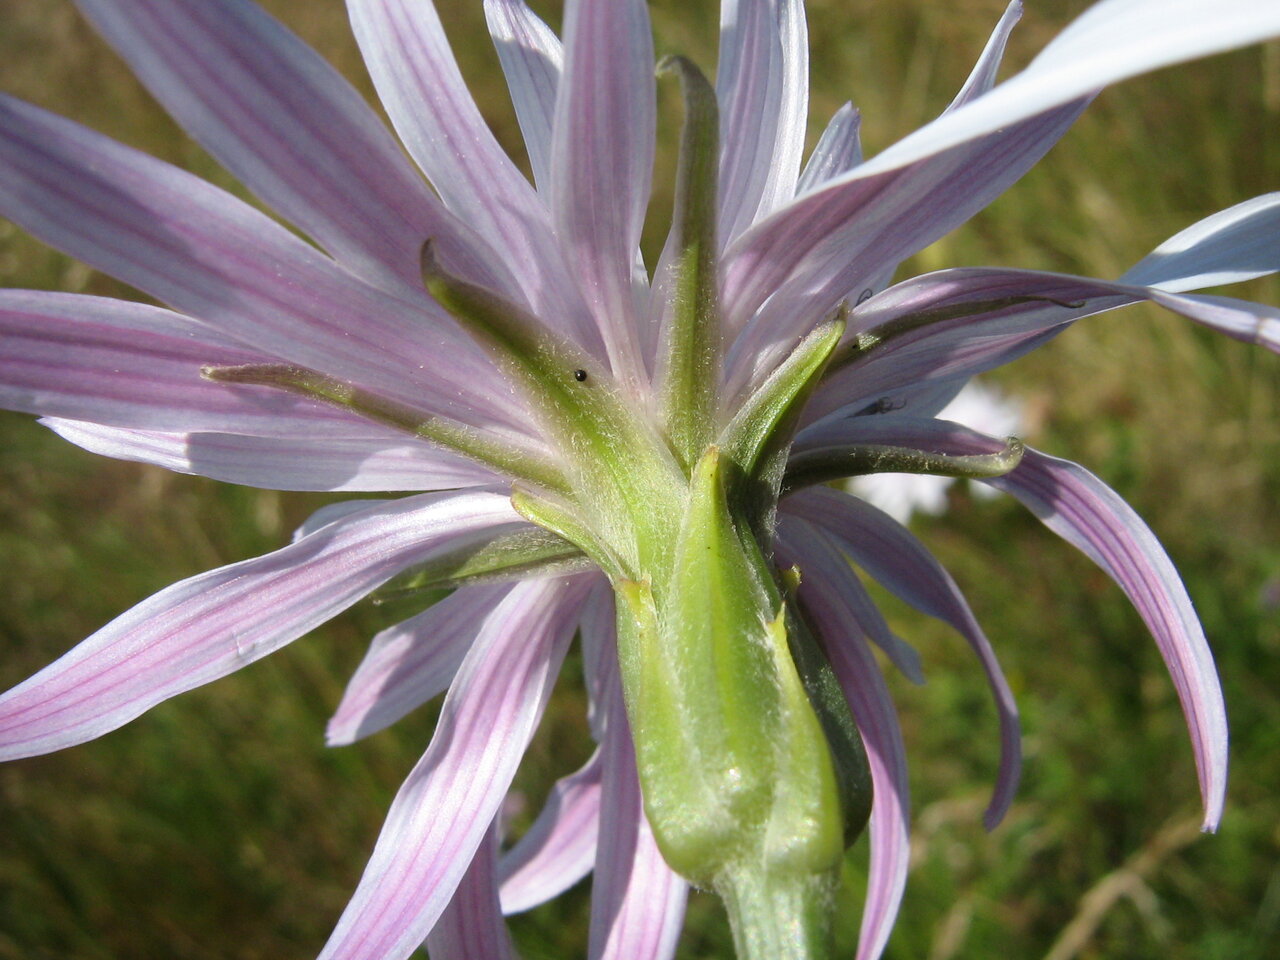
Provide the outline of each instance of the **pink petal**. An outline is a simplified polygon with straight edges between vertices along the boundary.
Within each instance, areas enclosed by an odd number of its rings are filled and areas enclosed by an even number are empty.
[[[548,324],[594,353],[600,346],[558,247],[550,214],[523,175],[505,154],[484,121],[458,69],[432,0],[347,0],[351,22],[374,84],[401,139],[453,214],[476,229],[513,272],[524,302]]]
[[[1123,589],[1150,630],[1174,682],[1190,731],[1205,811],[1203,830],[1215,831],[1221,817],[1226,787],[1228,735],[1225,708],[1212,654],[1190,599],[1173,565],[1150,529],[1116,493],[1081,466],[1028,449],[1020,465],[1005,477],[984,481],[1017,497],[1053,531],[1089,556]]]
[[[251,190],[357,272],[421,295],[417,251],[428,236],[467,262],[466,274],[490,284],[505,272],[500,260],[445,210],[407,160],[382,123],[350,84],[293,34],[249,0],[78,0],[79,6],[177,121]]]
[[[993,268],[961,268],[914,277],[867,301],[853,313],[850,336],[871,334],[903,317],[949,311],[956,315],[909,331],[874,349],[865,358],[830,373],[815,392],[805,416],[816,419],[841,409],[853,413],[879,397],[895,395],[904,389],[917,390],[928,382],[961,380],[1016,359],[1060,333],[1076,320],[1146,299],[1227,336],[1280,353],[1280,311],[1268,306],[1228,298],[1184,295],[1160,289],[1054,273]],[[1263,273],[1280,269],[1279,243],[1270,252],[1271,269],[1264,270],[1264,257],[1250,257],[1250,269]],[[1225,270],[1234,260],[1220,256],[1214,269]],[[1195,273],[1194,259],[1188,258],[1182,266]]]
[[[720,53],[716,82],[721,121],[720,205],[719,234],[721,246],[727,245],[752,223],[792,198],[804,144],[808,104],[808,39],[803,3],[798,0],[726,0],[721,5]]]
[[[349,682],[342,699],[326,730],[326,741],[332,746],[350,743],[385,728],[447,689],[488,615],[510,590],[510,585],[479,585],[459,589],[420,614],[375,635],[367,654]]]
[[[636,289],[644,283],[635,266],[641,229],[649,197],[654,152],[655,104],[654,58],[647,7],[644,0],[568,0],[565,11],[565,65],[560,84],[553,131],[551,201],[561,239],[577,274],[615,374],[636,381],[643,370]]]
[[[547,189],[550,183],[551,141],[556,99],[563,62],[562,46],[552,30],[530,10],[524,0],[485,0],[485,13],[512,98],[536,182],[540,188]]]
[[[42,415],[152,430],[229,432],[290,438],[307,437],[385,438],[387,430],[328,406],[268,388],[232,386],[201,377],[202,366],[271,362],[271,358],[250,351],[186,316],[138,303],[56,292],[0,290],[0,404],[7,408]]]
[[[1077,19],[1022,73],[932,122],[851,172],[802,197],[743,235],[726,257],[724,305],[731,324],[743,325],[772,294],[769,316],[755,321],[751,342],[734,349],[740,367],[761,351],[795,339],[794,323],[803,332],[863,278],[875,277],[881,264],[896,262],[968,219],[1012,183],[1057,140],[1096,91],[1110,83],[1169,64],[1252,43],[1280,34],[1280,7],[1244,0],[1206,5],[1195,0],[1105,0]],[[746,380],[741,370],[730,381],[737,387]]]
[[[954,110],[978,98],[992,89],[1012,30],[1021,17],[1023,10],[1022,0],[1011,0],[968,78],[946,112]]]
[[[497,832],[492,826],[482,840],[450,901],[427,938],[427,947],[432,960],[513,960],[515,952],[498,903],[495,865],[498,847]]]
[[[493,483],[498,478],[485,468],[420,441],[395,435],[383,440],[262,437],[222,433],[170,433],[110,427],[85,422],[49,418],[42,422],[68,441],[99,455],[152,464],[178,472],[267,489],[364,492],[413,491],[459,488]]]
[[[588,957],[592,960],[669,960],[674,955],[683,921],[689,885],[668,867],[658,849],[645,816],[632,743],[615,667],[605,700],[607,715],[603,749],[604,776],[601,790],[598,849],[593,884]]]
[[[729,329],[742,331],[730,352],[730,384],[737,389],[753,372],[756,380],[780,360],[783,352],[856,288],[876,289],[878,276],[971,218],[1027,172],[1069,128],[1088,102],[1080,99],[899,168],[876,172],[868,161],[792,202],[744,233],[724,257],[724,308]]]
[[[797,182],[796,195],[802,194],[852,169],[862,161],[862,151],[860,139],[861,114],[847,101],[835,113],[820,137]]]
[[[901,732],[884,680],[862,634],[856,614],[847,605],[838,585],[828,581],[823,573],[835,564],[834,549],[822,533],[804,522],[792,520],[797,528],[778,544],[783,563],[799,563],[804,574],[797,594],[802,608],[826,651],[827,657],[841,685],[866,749],[873,786],[873,798],[869,830],[871,850],[867,893],[856,960],[874,960],[881,955],[893,926],[906,884],[909,854],[909,795],[905,754]],[[811,560],[827,553],[827,563],[815,564]]]
[[[230,195],[182,171],[20,101],[0,95],[0,212],[48,243],[152,295],[252,349],[378,391],[394,399],[480,425],[496,418],[519,425],[525,419],[491,365],[470,339],[424,297],[413,305],[368,287],[283,228]]]
[[[984,669],[999,713],[1001,736],[1001,762],[994,793],[983,820],[988,829],[993,829],[1003,818],[1015,794],[1020,777],[1021,762],[1020,729],[1017,706],[994,651],[953,579],[910,531],[868,503],[824,487],[806,489],[786,499],[780,507],[785,513],[800,516],[836,537],[855,562],[868,571],[875,580],[910,605],[951,625],[967,640]]]
[[[503,913],[510,915],[530,909],[559,895],[591,872],[596,859],[598,825],[600,813],[602,762],[601,754],[598,750],[580,770],[557,781],[537,819],[509,852],[499,862],[500,894]]]
[[[37,755],[93,739],[116,728],[168,698],[227,675],[281,647],[336,615],[405,567],[508,524],[520,522],[505,496],[490,492],[423,494],[350,516],[274,553],[214,570],[173,585],[134,607],[28,680],[0,696],[0,760]]]
[[[580,606],[590,578],[570,577],[522,582],[489,615],[448,691],[432,743],[399,791],[359,885],[319,960],[402,960],[414,952],[446,908],[499,809],[521,757],[547,701],[565,651],[575,629]]]

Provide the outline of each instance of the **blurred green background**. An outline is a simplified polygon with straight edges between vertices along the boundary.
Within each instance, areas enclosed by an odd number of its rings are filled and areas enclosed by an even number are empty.
[[[1007,822],[987,836],[979,823],[997,758],[995,719],[977,666],[949,631],[887,601],[893,627],[921,649],[929,682],[919,689],[891,676],[908,742],[915,810],[911,881],[889,958],[1260,958],[1273,956],[1280,920],[1280,361],[1264,352],[1211,336],[1157,310],[1132,309],[1088,321],[994,380],[1027,406],[1032,443],[1090,466],[1147,517],[1185,576],[1217,654],[1232,724],[1232,785],[1221,833],[1202,838],[1191,751],[1171,683],[1140,621],[1105,577],[1008,500],[979,501],[957,488],[948,514],[916,526],[958,578],[1001,655],[1024,712],[1026,780]],[[365,604],[265,662],[158,708],[120,732],[62,754],[0,766],[0,960],[307,958],[317,953],[360,874],[390,798],[431,735],[432,708],[351,748],[325,749],[321,730],[369,636],[405,611]],[[1280,47],[1272,44],[1128,82],[1104,95],[1046,161],[985,213],[905,266],[903,275],[947,265],[1001,264],[1114,277],[1176,230],[1220,208],[1280,186]],[[23,415],[0,415],[0,686],[18,682],[118,613],[175,579],[276,548],[311,510],[333,498],[238,488],[91,456],[62,442]],[[870,153],[936,115],[958,88],[1004,6],[1001,0],[810,0],[814,134],[844,98],[862,107]],[[0,86],[236,189],[223,173],[167,119],[64,0],[24,0],[0,6]],[[527,823],[549,784],[587,754],[581,686],[572,662],[516,787],[529,799],[515,825]],[[440,3],[467,76],[502,141],[520,155],[518,134],[476,0]],[[0,220],[0,284],[127,296],[130,290],[32,241]],[[512,923],[529,960],[584,956],[589,884]],[[271,0],[266,4],[368,92],[340,0]],[[659,52],[685,52],[713,70],[716,6],[711,0],[654,0]],[[1021,66],[1085,3],[1035,0],[1015,33],[1007,63]],[[694,896],[680,957],[730,957],[727,930],[713,899]],[[679,107],[665,88],[650,249],[665,232]],[[851,956],[867,854],[862,843],[850,853],[841,934]],[[1280,284],[1270,279],[1231,289],[1232,294],[1280,304]],[[535,5],[558,24],[556,4]]]

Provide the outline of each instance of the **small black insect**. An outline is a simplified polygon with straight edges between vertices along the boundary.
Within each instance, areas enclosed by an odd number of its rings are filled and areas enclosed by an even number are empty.
[[[862,304],[872,296],[874,292],[872,288],[866,288],[861,292],[856,301],[856,305]]]
[[[905,400],[896,400],[887,396],[878,399],[855,413],[854,416],[860,416],[882,414],[895,411],[903,408],[906,404]]]
[[[574,379],[578,382],[584,382],[588,379],[588,375],[586,371],[582,369],[578,369],[573,372]]]

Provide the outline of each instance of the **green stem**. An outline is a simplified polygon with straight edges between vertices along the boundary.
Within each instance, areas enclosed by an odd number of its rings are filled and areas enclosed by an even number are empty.
[[[714,887],[725,904],[733,933],[737,960],[828,960],[832,955],[832,923],[837,874],[803,875],[770,873],[758,865],[751,868],[739,865],[718,877]]]

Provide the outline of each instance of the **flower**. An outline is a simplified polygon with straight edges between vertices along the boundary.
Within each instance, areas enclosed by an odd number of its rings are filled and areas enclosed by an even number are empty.
[[[877,509],[821,484],[858,473],[902,470],[978,478],[1011,494],[1100,565],[1130,596],[1165,657],[1188,719],[1209,829],[1218,824],[1225,786],[1225,719],[1212,657],[1178,576],[1147,528],[1116,495],[1083,468],[935,417],[968,377],[1021,356],[1083,317],[1146,299],[1231,336],[1280,350],[1280,310],[1188,291],[1276,271],[1280,194],[1257,197],[1192,225],[1115,281],[997,268],[951,269],[889,284],[899,262],[973,216],[1040,159],[1107,82],[1280,34],[1280,8],[1245,0],[1104,0],[1076,20],[1022,72],[998,86],[994,77],[1021,5],[1014,1],[955,101],[937,121],[863,162],[853,108],[839,110],[802,168],[808,54],[799,0],[725,0],[715,89],[686,61],[667,62],[685,86],[687,119],[672,237],[652,272],[636,256],[654,150],[654,56],[643,0],[570,0],[562,42],[519,0],[488,0],[485,7],[528,148],[536,187],[503,155],[467,93],[429,1],[348,0],[353,26],[386,110],[430,190],[365,103],[318,57],[248,0],[78,0],[78,5],[175,117],[217,159],[320,249],[212,185],[10,97],[0,98],[0,214],[172,308],[39,291],[0,290],[0,400],[91,451],[240,483],[287,489],[421,493],[322,509],[279,551],[179,582],[133,608],[0,700],[0,759],[51,752],[107,733],[160,702],[272,653],[398,576],[457,588],[442,602],[377,636],[328,728],[331,743],[357,740],[447,689],[437,734],[395,799],[367,870],[322,957],[407,957],[424,939],[435,956],[511,954],[501,913],[538,903],[594,870],[591,956],[670,957],[691,878],[725,894],[742,956],[778,955],[793,919],[819,957],[823,918],[805,913],[870,802],[871,869],[859,958],[882,952],[905,884],[908,807],[902,739],[868,640],[911,676],[919,664],[886,626],[848,561],[967,638],[987,675],[1001,716],[1002,765],[986,822],[997,823],[1015,792],[1019,766],[1017,711],[992,649],[951,579],[909,532]],[[581,635],[599,748],[512,850],[501,854],[494,821],[573,636]]]

